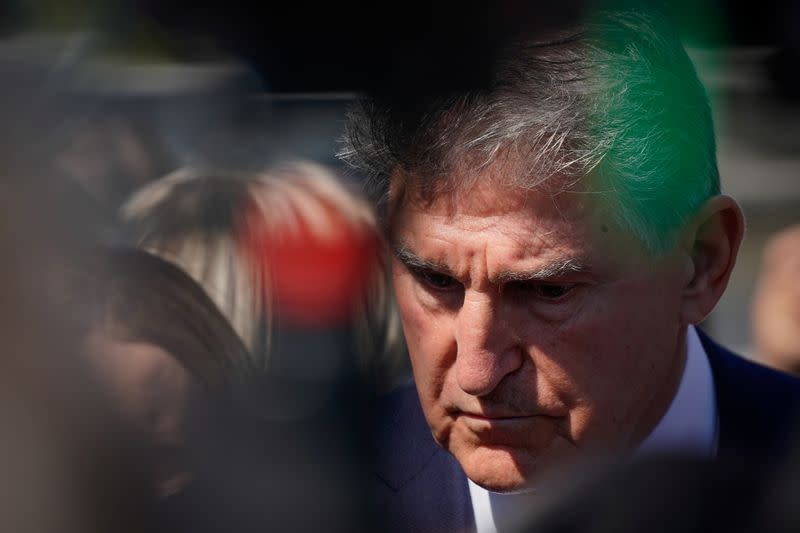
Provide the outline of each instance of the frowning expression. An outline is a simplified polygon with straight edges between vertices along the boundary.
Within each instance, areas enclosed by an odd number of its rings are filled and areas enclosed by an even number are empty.
[[[649,432],[667,408],[681,371],[683,346],[679,288],[684,277],[677,261],[669,256],[654,259],[579,193],[520,192],[488,179],[481,186],[428,203],[405,199],[392,213],[393,279],[420,400],[436,441],[455,456],[470,479],[490,489],[501,491],[520,489],[551,468],[569,462],[589,450],[623,451],[632,448]]]

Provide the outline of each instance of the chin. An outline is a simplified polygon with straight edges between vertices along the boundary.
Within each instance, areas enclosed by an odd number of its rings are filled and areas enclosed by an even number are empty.
[[[481,447],[456,457],[468,478],[478,485],[492,492],[505,493],[525,492],[530,489],[535,470],[535,466],[529,457],[519,457],[519,453],[504,447]]]

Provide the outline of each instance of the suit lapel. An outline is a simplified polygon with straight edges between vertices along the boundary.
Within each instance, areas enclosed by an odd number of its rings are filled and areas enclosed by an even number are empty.
[[[474,520],[466,477],[455,459],[435,443],[421,409],[416,391],[412,386],[394,393],[384,405],[377,425],[376,474],[386,488],[384,507],[389,528],[405,531],[456,532],[474,530]]]
[[[751,362],[724,349],[698,330],[712,370],[719,418],[719,456],[745,456],[763,459],[779,451],[786,443],[788,435],[795,423],[797,409],[800,404],[800,381],[795,378]]]

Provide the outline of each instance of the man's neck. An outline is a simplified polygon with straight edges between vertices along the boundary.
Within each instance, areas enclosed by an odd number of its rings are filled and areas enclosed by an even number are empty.
[[[679,333],[674,350],[674,355],[671,359],[671,363],[662,382],[662,386],[655,390],[649,401],[649,406],[640,419],[638,424],[634,428],[629,446],[630,451],[635,450],[647,436],[651,434],[667,412],[676,395],[685,370],[687,358],[687,329],[685,325]]]

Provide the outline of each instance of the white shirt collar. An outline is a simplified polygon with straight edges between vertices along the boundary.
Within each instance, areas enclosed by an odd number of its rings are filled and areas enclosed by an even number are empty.
[[[686,337],[687,355],[686,362],[678,389],[667,411],[655,428],[641,443],[634,455],[641,455],[669,451],[695,454],[706,457],[714,457],[717,447],[717,411],[713,379],[708,358],[694,326],[689,326]],[[531,495],[501,494],[489,492],[468,479],[470,493],[475,519],[477,533],[497,533],[496,517],[505,517],[520,512],[519,506],[529,504]]]
[[[716,454],[717,444],[717,411],[713,377],[708,359],[697,332],[693,325],[686,330],[687,356],[685,367],[678,390],[669,408],[658,424],[639,446],[636,455],[664,452],[675,452],[695,454],[704,457],[712,457]]]

